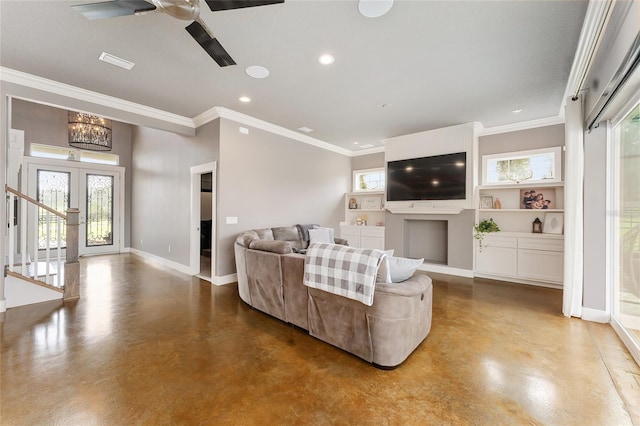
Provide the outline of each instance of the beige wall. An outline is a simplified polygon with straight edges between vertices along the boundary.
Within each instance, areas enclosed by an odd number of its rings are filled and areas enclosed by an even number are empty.
[[[199,127],[195,136],[185,136],[174,133],[138,126],[133,129],[132,202],[131,229],[131,247],[169,260],[187,266],[190,262],[190,251],[191,167],[218,160],[219,150],[219,120]]]
[[[246,230],[259,228],[314,223],[337,228],[343,217],[343,195],[348,191],[351,180],[351,158],[262,130],[222,119],[220,130],[220,162],[218,170],[218,230],[217,275],[222,276],[236,272],[233,251],[233,243],[237,235]],[[239,224],[226,224],[226,217],[237,217]],[[239,133],[239,126],[248,128],[250,133],[246,135]]]

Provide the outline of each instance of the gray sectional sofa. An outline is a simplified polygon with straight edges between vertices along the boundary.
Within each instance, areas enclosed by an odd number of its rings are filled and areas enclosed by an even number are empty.
[[[392,368],[402,363],[427,336],[431,328],[432,310],[432,283],[428,276],[420,274],[400,283],[376,283],[373,305],[369,306],[354,300],[305,286],[303,280],[305,255],[292,252],[307,248],[308,243],[303,236],[305,227],[291,226],[247,231],[237,237],[235,247],[239,294],[241,299],[254,308],[308,331],[310,335],[351,353],[379,367]]]

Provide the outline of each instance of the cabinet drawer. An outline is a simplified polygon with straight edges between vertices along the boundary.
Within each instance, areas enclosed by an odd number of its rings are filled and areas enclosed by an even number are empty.
[[[508,237],[493,235],[485,235],[482,243],[483,247],[486,246],[496,247],[513,248],[517,248],[517,238],[512,237]]]
[[[385,229],[382,227],[364,227],[362,228],[361,229],[361,236],[364,237],[374,237],[383,238],[385,235]]]
[[[518,238],[518,248],[522,249],[537,250],[560,252],[564,251],[564,241],[561,239],[553,239],[531,238]]]

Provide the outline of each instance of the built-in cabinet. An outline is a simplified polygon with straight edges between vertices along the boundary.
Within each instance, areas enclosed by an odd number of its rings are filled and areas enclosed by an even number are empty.
[[[478,187],[478,199],[477,222],[492,218],[500,228],[501,232],[485,234],[481,243],[476,241],[475,252],[475,275],[484,277],[511,280],[551,287],[561,287],[563,282],[564,248],[564,237],[562,229],[555,229],[553,233],[533,233],[533,222],[537,217],[544,225],[548,212],[563,217],[564,207],[564,184],[560,182],[550,183],[498,185]],[[524,192],[532,189],[543,194],[544,198],[552,201],[550,207],[543,209],[523,209]]]
[[[507,279],[514,279],[523,280],[532,284],[541,284],[552,287],[561,287],[563,280],[564,246],[563,235],[538,234],[534,236],[526,233],[500,232],[485,235],[482,241],[482,247],[476,242],[476,275]]]
[[[340,237],[348,240],[350,246],[364,248],[371,248],[384,250],[384,236],[385,230],[384,226],[385,214],[384,204],[385,200],[385,193],[380,191],[374,192],[360,192],[346,193],[344,199],[345,221],[341,223],[340,230]]]

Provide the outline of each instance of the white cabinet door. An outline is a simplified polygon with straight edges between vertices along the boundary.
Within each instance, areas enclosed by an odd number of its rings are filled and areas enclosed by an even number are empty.
[[[384,239],[379,237],[360,236],[360,247],[363,248],[375,249],[384,250]]]
[[[548,251],[523,249],[518,249],[518,276],[522,278],[561,283],[563,282],[563,273],[564,253]]]
[[[505,276],[511,276],[513,277],[517,275],[517,249],[513,248],[486,246],[481,250],[476,246],[476,272]]]

